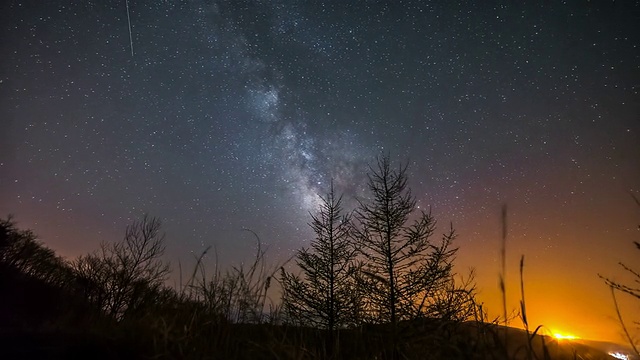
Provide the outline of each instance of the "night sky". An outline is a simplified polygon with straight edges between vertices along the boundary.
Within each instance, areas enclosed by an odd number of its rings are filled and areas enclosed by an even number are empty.
[[[224,265],[250,259],[255,247],[251,228],[269,248],[268,259],[273,264],[288,258],[312,239],[309,212],[318,209],[318,194],[327,193],[331,178],[351,210],[357,199],[366,200],[366,168],[379,154],[390,154],[394,163],[409,163],[410,185],[421,209],[431,207],[443,233],[451,221],[458,232],[457,273],[476,267],[480,299],[494,316],[500,313],[498,278],[502,203],[508,204],[508,266],[509,308],[518,308],[518,258],[524,253],[527,303],[530,323],[585,337],[620,340],[609,292],[597,273],[625,280],[616,263],[637,264],[638,254],[631,241],[639,239],[640,212],[628,192],[640,193],[640,1],[415,1],[129,1],[130,29],[126,1],[6,1],[0,7],[0,215],[14,214],[21,228],[32,228],[45,243],[69,259],[97,248],[101,241],[121,240],[126,225],[144,213],[163,218],[169,260],[186,264],[208,246],[215,245]],[[629,316],[639,313],[637,302],[625,304]]]

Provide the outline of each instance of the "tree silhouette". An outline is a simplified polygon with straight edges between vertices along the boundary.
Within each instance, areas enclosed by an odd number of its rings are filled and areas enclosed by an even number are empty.
[[[11,216],[6,219],[0,219],[0,264],[53,285],[64,285],[70,280],[72,275],[67,263],[52,250],[41,243],[35,233],[30,230],[21,230],[17,228]]]
[[[368,178],[368,187],[373,199],[369,203],[361,202],[355,213],[356,224],[354,235],[366,260],[359,278],[366,303],[365,307],[371,321],[383,323],[391,323],[395,330],[398,321],[424,316],[439,316],[439,309],[443,306],[435,295],[448,289],[452,283],[452,262],[457,249],[451,245],[455,235],[452,226],[438,244],[431,241],[435,230],[436,222],[430,212],[420,211],[411,223],[410,218],[416,209],[416,201],[407,185],[406,165],[392,170],[389,158],[385,156],[377,159],[377,169],[372,168]]]
[[[139,221],[135,221],[127,227],[124,238],[121,242],[111,243],[102,243],[100,248],[97,252],[79,257],[72,265],[78,279],[88,299],[99,307],[108,315],[119,320],[140,310],[153,301],[153,297],[160,289],[169,272],[169,264],[164,262],[161,258],[165,252],[164,235],[160,233],[161,222],[158,218],[145,216]]]
[[[618,319],[621,325],[629,343],[636,355],[640,357],[640,344],[636,343],[630,333],[622,318],[622,317],[615,294],[615,291],[619,291],[627,294],[639,300],[640,300],[640,272],[621,262],[619,264],[630,276],[633,280],[634,286],[616,281],[604,276],[599,275],[605,282],[610,287]],[[633,194],[630,194],[636,203],[640,208],[640,199]],[[637,250],[640,250],[640,242],[634,240],[634,244]],[[636,325],[640,325],[640,323],[636,321]],[[638,228],[640,231],[640,224]]]
[[[63,326],[68,325],[77,326],[90,320],[95,313],[83,297],[74,292],[76,283],[73,270],[68,263],[40,241],[35,233],[30,230],[24,230],[18,229],[11,216],[0,220],[0,323],[7,328],[13,327],[34,329],[44,325],[54,323]]]
[[[332,343],[333,330],[353,324],[357,313],[354,276],[356,269],[354,261],[358,253],[350,240],[350,215],[343,215],[342,197],[336,197],[332,182],[330,191],[322,201],[318,214],[312,216],[311,226],[316,236],[309,249],[298,250],[296,262],[302,271],[302,277],[287,272],[282,269],[283,303],[284,308],[291,318],[295,319],[304,324],[323,328],[329,331],[329,343]]]
[[[610,287],[628,294],[635,298],[640,299],[640,287],[637,285],[633,286],[620,283],[609,279],[610,278],[602,277],[605,281]],[[618,263],[622,268],[633,277],[636,284],[640,284],[640,272],[637,270],[635,270],[623,263]],[[640,207],[640,200],[635,195],[631,194],[631,195],[638,206]],[[633,242],[638,251],[640,249],[640,242],[635,241]],[[637,228],[640,229],[640,224]]]

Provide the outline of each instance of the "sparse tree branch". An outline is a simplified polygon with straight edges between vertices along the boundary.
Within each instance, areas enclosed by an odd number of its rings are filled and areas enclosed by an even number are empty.
[[[135,221],[126,228],[125,235],[121,242],[111,243],[103,242],[99,250],[91,254],[82,256],[72,263],[75,272],[81,283],[88,298],[97,305],[108,315],[119,320],[143,309],[147,302],[153,301],[151,294],[160,289],[170,271],[169,264],[161,259],[165,251],[164,234],[160,233],[161,221],[157,218],[145,215],[141,220]]]

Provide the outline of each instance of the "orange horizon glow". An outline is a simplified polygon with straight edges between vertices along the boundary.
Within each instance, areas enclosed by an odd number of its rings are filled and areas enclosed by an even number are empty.
[[[542,252],[531,242],[522,241],[523,244],[533,244],[513,249],[514,253],[525,254],[524,281],[524,299],[526,303],[526,317],[531,331],[541,325],[540,333],[559,340],[572,340],[568,336],[573,336],[577,338],[609,342],[617,344],[626,344],[625,339],[621,336],[619,323],[615,316],[615,310],[610,293],[596,273],[617,274],[616,268],[607,268],[608,264],[615,264],[615,257],[602,251],[601,257],[591,263],[595,268],[590,272],[577,271],[579,264],[574,264],[572,259],[581,258],[575,253],[581,249],[570,249],[559,245],[554,251]],[[489,319],[504,318],[502,314],[503,302],[501,289],[497,286],[496,273],[485,270],[487,266],[477,259],[489,258],[498,259],[490,248],[471,251],[461,247],[460,261],[480,269],[476,274],[477,286],[481,291],[478,297]],[[507,256],[505,281],[506,295],[507,325],[523,329],[524,325],[518,315],[520,311],[518,306],[522,298],[519,268],[520,256]],[[637,303],[631,297],[619,296],[618,300],[621,312],[625,318],[636,320],[634,310]],[[633,263],[631,256],[638,256],[629,250],[629,258],[620,257],[622,263]]]

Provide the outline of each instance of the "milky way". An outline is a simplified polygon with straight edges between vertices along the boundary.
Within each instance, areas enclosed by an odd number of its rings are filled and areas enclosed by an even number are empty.
[[[575,322],[581,315],[563,319],[546,314],[543,309],[577,302],[576,314],[596,314],[594,322],[582,324],[585,332],[611,337],[606,292],[591,291],[601,285],[596,273],[613,273],[617,261],[635,261],[629,247],[636,238],[637,210],[628,192],[640,192],[640,56],[639,5],[637,1],[512,2],[396,1],[127,1],[110,1],[77,2],[8,2],[1,12],[0,133],[0,215],[13,213],[21,226],[34,229],[48,245],[69,258],[95,249],[101,241],[119,239],[126,224],[145,213],[163,218],[171,260],[185,262],[210,245],[216,245],[222,261],[233,263],[251,255],[255,241],[245,229],[252,229],[269,247],[273,261],[287,258],[313,238],[308,221],[332,180],[349,210],[366,197],[366,172],[377,156],[388,153],[397,164],[409,164],[409,183],[421,209],[431,209],[443,228],[452,222],[460,235],[457,267],[462,274],[471,266],[478,268],[478,281],[489,307],[494,306],[501,204],[509,205],[511,270],[516,271],[519,254],[526,254],[532,286],[531,312],[542,323]],[[545,297],[550,287],[561,289]]]

